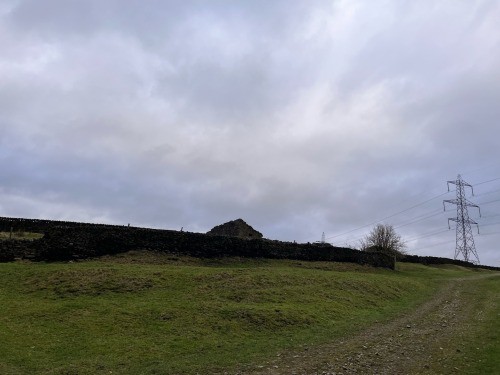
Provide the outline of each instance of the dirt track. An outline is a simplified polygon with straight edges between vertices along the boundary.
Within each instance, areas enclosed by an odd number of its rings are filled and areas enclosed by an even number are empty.
[[[335,375],[344,374],[460,374],[467,373],[467,368],[460,368],[453,358],[468,356],[473,360],[474,353],[466,350],[467,336],[474,332],[474,325],[480,320],[485,301],[474,292],[474,281],[494,275],[482,275],[473,278],[457,279],[448,282],[428,301],[415,310],[388,323],[375,325],[355,336],[318,347],[304,349],[302,352],[283,353],[274,360],[242,372],[239,374],[308,374]]]

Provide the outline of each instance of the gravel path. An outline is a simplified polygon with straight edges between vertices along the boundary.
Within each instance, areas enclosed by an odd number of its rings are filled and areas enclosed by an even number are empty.
[[[437,373],[456,374],[467,373],[467,368],[459,368],[453,359],[459,356],[474,356],[464,348],[474,323],[480,319],[484,302],[474,291],[474,280],[496,275],[482,275],[473,278],[457,279],[448,282],[429,300],[415,310],[387,323],[375,325],[352,337],[317,347],[305,348],[301,351],[283,353],[273,360],[250,369],[246,369],[238,374],[305,374],[309,375],[356,374],[433,374]]]

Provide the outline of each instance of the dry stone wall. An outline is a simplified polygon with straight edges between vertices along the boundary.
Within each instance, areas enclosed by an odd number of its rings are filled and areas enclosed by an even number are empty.
[[[348,248],[336,247],[326,244],[301,244],[263,239],[246,239],[197,233],[152,229],[115,225],[81,223],[75,222],[29,219],[0,217],[0,231],[19,231],[43,233],[45,237],[32,241],[10,240],[0,241],[0,263],[21,258],[42,261],[59,261],[88,258],[140,249],[145,249],[175,254],[206,258],[233,256],[256,258],[290,259],[316,261],[350,262],[394,269],[395,263],[393,258],[384,254],[364,252]],[[397,261],[423,264],[427,265],[452,264],[473,268],[482,268],[500,271],[500,268],[473,264],[464,261],[438,257],[407,255]]]
[[[320,261],[350,262],[394,269],[394,259],[386,255],[363,252],[353,249],[336,247],[326,244],[301,244],[261,239],[243,239],[235,237],[218,236],[195,233],[121,226],[92,224],[57,221],[4,218],[0,218],[0,230],[19,230],[43,233],[45,237],[32,241],[0,241],[0,261],[9,261],[18,258],[28,258],[40,261],[61,261],[88,258],[140,249],[145,249],[175,254],[206,258],[233,256],[256,258],[288,259]]]
[[[438,257],[426,256],[409,255],[405,255],[405,256],[397,260],[401,262],[417,263],[428,265],[452,264],[465,267],[474,268],[479,268],[500,271],[500,267],[495,267],[483,265],[479,265],[468,262],[461,260]]]

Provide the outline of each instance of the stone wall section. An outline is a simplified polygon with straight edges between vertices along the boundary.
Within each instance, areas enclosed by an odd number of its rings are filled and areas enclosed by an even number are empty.
[[[328,244],[307,243],[303,244],[262,239],[252,239],[168,230],[151,229],[128,226],[16,218],[0,217],[0,231],[19,231],[43,233],[44,237],[37,240],[8,240],[0,241],[0,262],[6,262],[18,259],[29,259],[39,261],[63,261],[89,258],[141,249],[205,258],[213,258],[231,256],[254,258],[289,259],[315,261],[349,262],[393,269],[396,267],[394,258],[384,254],[365,252],[349,248],[335,247]],[[500,267],[477,265],[465,261],[439,257],[407,255],[397,261],[429,265],[452,264],[472,268],[481,268],[499,271]]]
[[[426,265],[432,265],[451,264],[465,267],[474,268],[479,268],[500,271],[500,267],[496,267],[483,265],[479,265],[468,262],[462,260],[445,258],[441,257],[425,256],[410,255],[406,255],[397,261],[403,262],[414,263],[418,263]]]
[[[262,239],[249,239],[167,230],[150,229],[126,226],[91,224],[59,221],[7,218],[0,218],[0,231],[18,230],[44,233],[44,238],[31,241],[0,241],[0,261],[11,261],[17,258],[25,258],[41,261],[63,261],[89,258],[141,249],[205,258],[212,258],[232,256],[255,258],[286,259],[317,261],[350,262],[394,269],[395,264],[394,259],[383,254],[369,253],[347,248],[336,247],[326,244],[302,244]]]

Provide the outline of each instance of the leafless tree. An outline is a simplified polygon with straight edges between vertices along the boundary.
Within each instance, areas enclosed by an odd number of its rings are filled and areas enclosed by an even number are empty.
[[[405,254],[406,245],[399,234],[397,234],[392,225],[377,224],[365,238],[360,241],[361,249],[365,251],[370,251],[381,252],[386,254],[395,256],[399,258]]]

